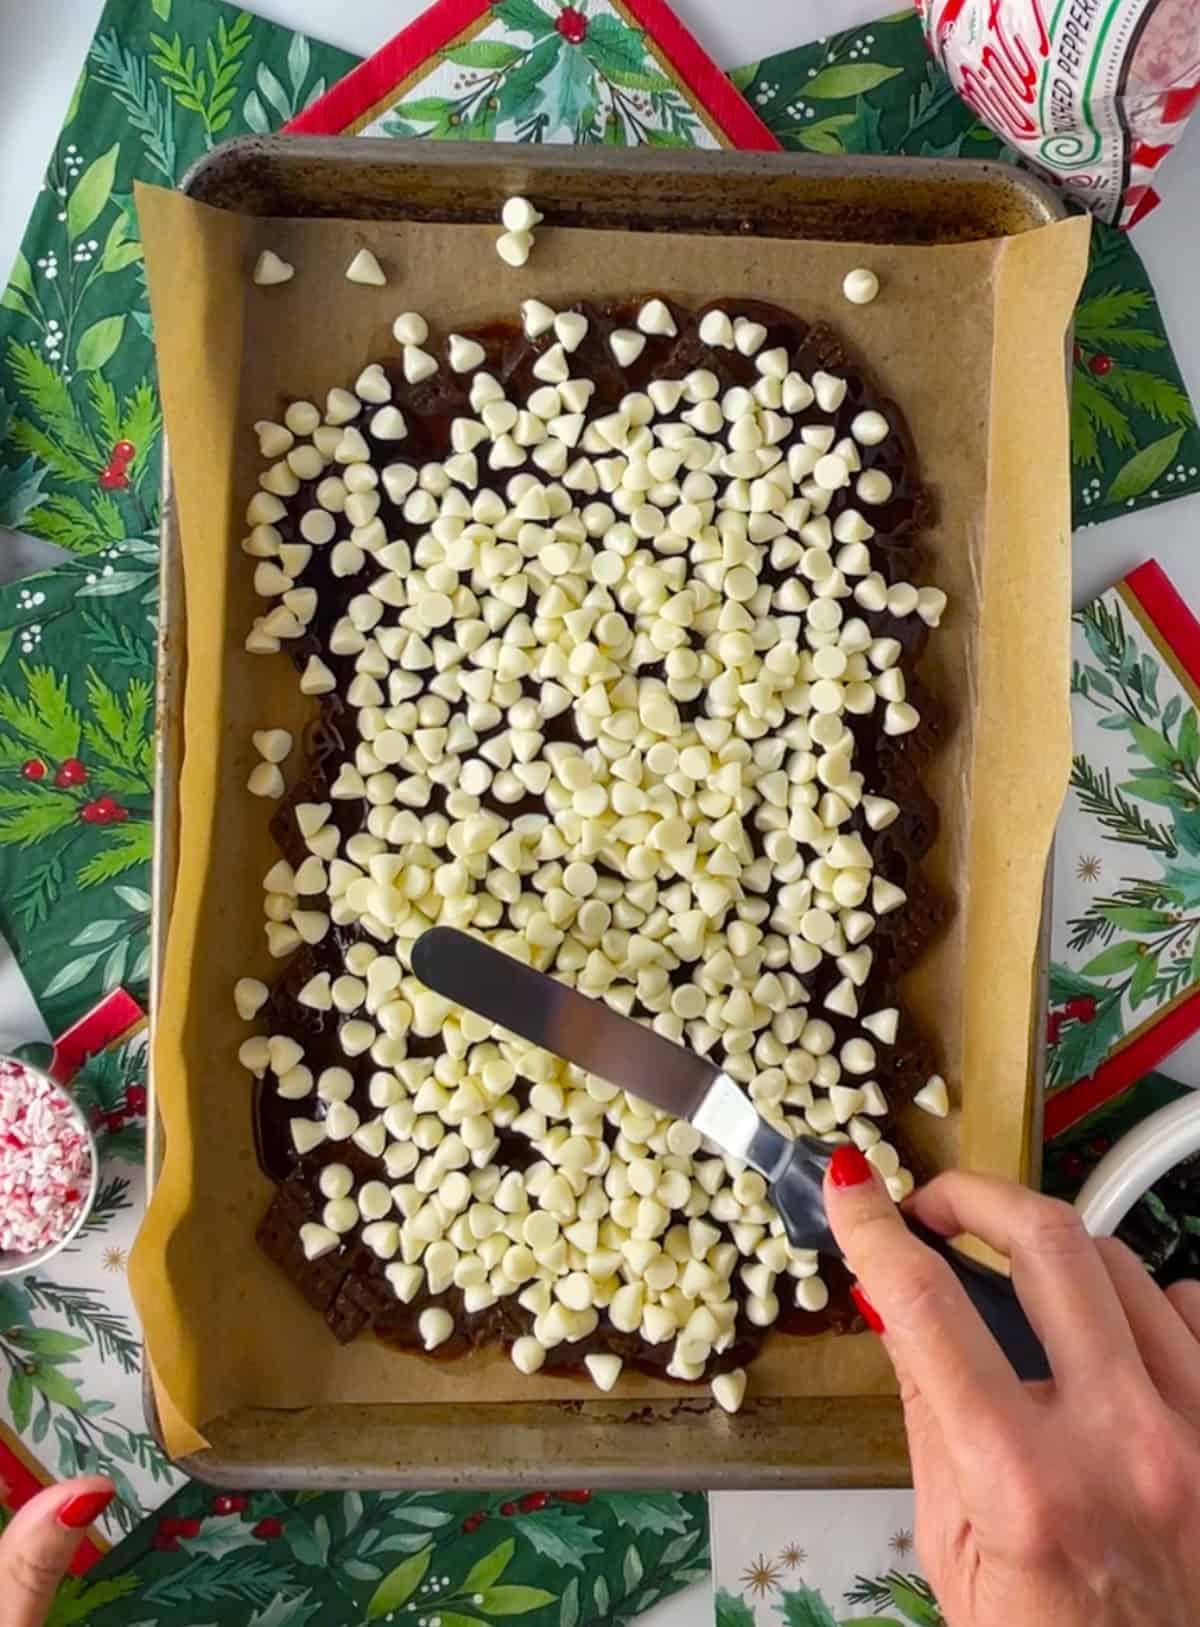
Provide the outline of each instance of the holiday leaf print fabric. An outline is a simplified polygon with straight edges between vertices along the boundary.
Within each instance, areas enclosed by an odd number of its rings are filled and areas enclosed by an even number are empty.
[[[1077,313],[1072,368],[1072,467],[1075,522],[1081,527],[1200,489],[1200,431],[1144,266],[1129,236],[1097,221],[1093,233],[1090,268]],[[973,115],[927,52],[919,16],[908,10],[765,60],[735,77],[752,106],[785,147],[823,154],[894,153],[933,158],[997,158],[1015,161],[1015,154]]]
[[[173,182],[215,142],[246,131],[278,128],[343,75],[354,59],[211,0],[109,0],[28,232],[0,305],[0,519],[65,548],[64,565],[0,588],[0,921],[53,1031],[71,1024],[106,992],[126,988],[144,998],[149,969],[152,744],[161,432],[147,301],[131,193],[135,178]],[[446,1627],[514,1620],[536,1627],[623,1623],[708,1572],[705,1499],[671,1493],[626,1497],[619,1510],[591,1493],[378,1497],[215,1494],[180,1481],[147,1431],[142,1414],[140,1337],[125,1283],[125,1260],[144,1206],[145,1032],[88,1049],[74,1086],[95,1127],[104,1161],[99,1201],[78,1245],[47,1269],[0,1285],[0,1476],[107,1473],[119,1488],[100,1534],[126,1541],[84,1577],[63,1584],[50,1626],[154,1627],[186,1617],[216,1627],[348,1626],[433,1604]]]
[[[571,8],[540,0],[495,0],[482,29],[465,42],[443,51],[404,99],[358,133],[378,136],[716,149],[721,145],[650,51],[645,38],[608,0],[584,0]]]
[[[51,1025],[60,1027],[119,984],[143,998],[148,977],[147,912],[151,834],[153,671],[157,592],[161,427],[148,306],[132,193],[134,179],[174,182],[215,142],[252,130],[276,128],[317,97],[355,60],[227,5],[115,0],[104,11],[21,251],[0,302],[0,521],[56,544],[72,556],[64,566],[0,589],[0,922]]]
[[[182,1605],[207,1627],[286,1627],[317,1621],[324,1627],[355,1627],[378,1621],[441,1623],[441,1627],[489,1627],[515,1619],[524,1627],[622,1627],[671,1594],[709,1575],[706,1501],[700,1494],[590,1492],[338,1494],[217,1493],[191,1482],[87,1575],[86,1588],[97,1590],[85,1619],[92,1627],[172,1627]],[[70,1610],[83,1600],[67,1595]]]
[[[851,1627],[945,1627],[944,1618],[927,1580],[912,1568],[914,1507],[912,1491],[879,1490],[748,1493],[716,1493],[711,1497],[716,1627]]]
[[[1151,561],[1074,616],[1072,673],[1073,755],[1069,791],[1056,841],[1055,904],[1047,1027],[1047,1136],[1060,1135],[1071,1123],[1143,1075],[1200,1025],[1200,629],[1159,567]]]

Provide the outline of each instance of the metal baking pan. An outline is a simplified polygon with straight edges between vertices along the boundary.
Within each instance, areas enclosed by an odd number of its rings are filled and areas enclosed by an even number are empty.
[[[1055,193],[1016,169],[987,162],[542,147],[299,137],[242,139],[219,148],[194,165],[181,186],[195,200],[255,215],[492,222],[498,198],[524,191],[550,202],[556,224],[868,242],[945,243],[1021,233],[1061,218],[1063,208]],[[744,1488],[899,1486],[910,1482],[900,1403],[887,1397],[762,1400],[730,1419],[706,1399],[688,1392],[676,1400],[631,1404],[602,1399],[530,1404],[346,1406],[301,1410],[243,1409],[206,1426],[212,1449],[177,1462],[182,1472],[215,1485],[380,1489],[476,1486]],[[166,448],[163,485],[153,888],[151,1012],[156,1013],[176,871],[186,633],[178,531]],[[1030,1049],[1029,1175],[1036,1179],[1040,1144],[1041,1047],[1034,1033]],[[160,1154],[152,1075],[148,1182],[152,1190]],[[1035,976],[1044,986],[1049,937],[1044,929]],[[146,1381],[148,1427],[159,1436],[153,1393]]]

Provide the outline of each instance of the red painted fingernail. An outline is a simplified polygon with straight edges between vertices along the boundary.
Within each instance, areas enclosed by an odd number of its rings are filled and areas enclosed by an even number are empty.
[[[850,1286],[850,1294],[861,1316],[873,1332],[880,1335],[885,1332],[885,1324],[866,1293],[859,1283],[855,1282]]]
[[[833,1184],[840,1188],[852,1187],[871,1180],[871,1167],[861,1151],[851,1143],[838,1144],[834,1150],[830,1165],[830,1174]]]
[[[60,1524],[72,1530],[82,1530],[94,1523],[105,1511],[112,1501],[115,1494],[111,1488],[107,1490],[87,1493],[74,1496],[61,1506],[57,1517]]]

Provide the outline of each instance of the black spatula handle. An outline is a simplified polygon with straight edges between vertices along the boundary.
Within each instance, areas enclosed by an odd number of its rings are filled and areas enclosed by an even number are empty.
[[[976,1310],[1009,1360],[1018,1377],[1024,1381],[1044,1380],[1052,1377],[1047,1355],[1018,1298],[1010,1278],[972,1259],[953,1247],[947,1240],[916,1221],[905,1217],[910,1230],[925,1244],[945,1260],[963,1287]]]
[[[1052,1376],[1046,1355],[1008,1277],[966,1256],[924,1225],[905,1216],[908,1229],[947,1263],[1021,1380],[1045,1380]],[[832,1149],[824,1143],[800,1136],[793,1145],[793,1154],[771,1184],[771,1197],[782,1218],[790,1240],[795,1247],[837,1255],[841,1254],[828,1225],[824,1210],[823,1177]]]

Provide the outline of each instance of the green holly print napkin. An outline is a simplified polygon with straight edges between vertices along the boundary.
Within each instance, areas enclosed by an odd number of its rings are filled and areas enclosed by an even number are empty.
[[[53,1030],[61,1028],[119,983],[143,999],[148,975],[147,894],[151,838],[152,729],[161,431],[148,305],[131,190],[135,179],[171,184],[218,140],[283,124],[346,72],[356,59],[213,0],[111,0],[102,15],[13,272],[0,300],[0,523],[56,543],[70,556],[60,567],[0,589],[0,923]]]
[[[1072,465],[1075,523],[1081,527],[1200,489],[1200,432],[1144,266],[1129,236],[1099,222],[1094,225],[1090,267],[1076,316],[1072,377]],[[820,153],[897,153],[937,158],[986,157],[1015,161],[1015,153],[973,116],[926,50],[921,21],[914,11],[906,11],[748,66],[732,75],[756,111],[785,147]]]
[[[216,1493],[192,1482],[78,1583],[68,1583],[47,1627],[82,1621],[96,1627],[174,1627],[181,1606],[206,1627],[354,1627],[382,1620],[418,1627],[484,1627],[518,1620],[522,1627],[622,1627],[672,1593],[709,1575],[707,1505],[699,1493],[590,1492],[341,1494]]]

